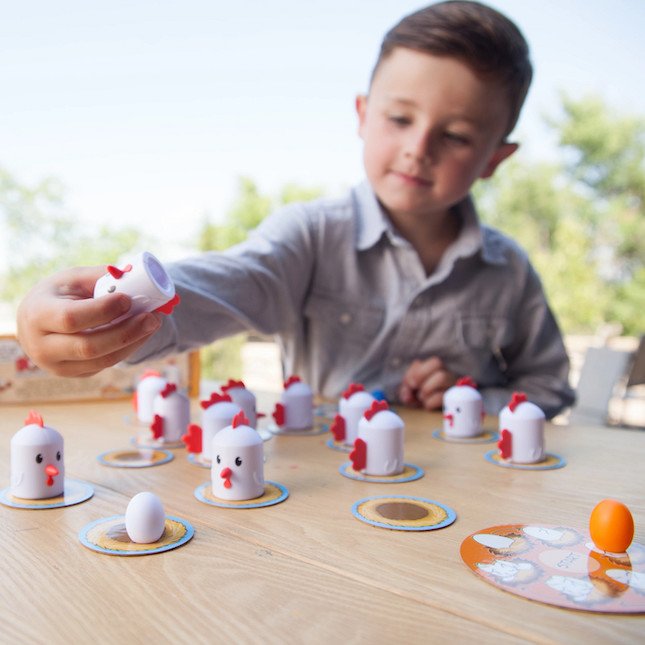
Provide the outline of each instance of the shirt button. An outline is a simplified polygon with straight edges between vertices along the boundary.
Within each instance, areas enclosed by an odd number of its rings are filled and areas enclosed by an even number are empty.
[[[416,308],[423,306],[424,302],[424,297],[422,296],[417,296],[414,300],[412,304],[413,307]]]
[[[350,313],[346,312],[341,315],[339,320],[341,324],[346,325],[350,324],[352,321],[352,316]]]

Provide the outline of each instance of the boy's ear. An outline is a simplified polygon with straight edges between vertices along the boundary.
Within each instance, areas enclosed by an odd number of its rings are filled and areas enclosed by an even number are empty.
[[[490,178],[494,173],[496,169],[502,162],[508,158],[519,148],[519,144],[515,143],[502,143],[493,154],[490,158],[483,172],[481,173],[480,178],[485,179]]]
[[[366,117],[367,103],[368,98],[365,94],[360,94],[356,96],[355,103],[356,111],[358,116],[358,120],[359,124],[358,131],[360,137],[363,138],[363,130]]]

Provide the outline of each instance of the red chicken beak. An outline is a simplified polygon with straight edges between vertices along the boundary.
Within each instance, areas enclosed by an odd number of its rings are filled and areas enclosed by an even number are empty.
[[[46,483],[47,486],[53,486],[54,482],[54,477],[59,475],[59,471],[55,466],[50,464],[45,467],[45,472],[48,476]]]
[[[232,474],[232,470],[228,467],[224,467],[220,473],[220,477],[224,479],[224,487],[226,488],[230,488],[231,486],[230,477]]]

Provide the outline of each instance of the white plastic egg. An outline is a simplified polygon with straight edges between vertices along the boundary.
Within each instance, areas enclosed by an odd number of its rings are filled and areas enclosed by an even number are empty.
[[[165,513],[163,505],[157,496],[150,492],[141,492],[134,496],[128,504],[125,515],[125,529],[132,542],[144,544],[154,543],[160,539],[165,529]]]

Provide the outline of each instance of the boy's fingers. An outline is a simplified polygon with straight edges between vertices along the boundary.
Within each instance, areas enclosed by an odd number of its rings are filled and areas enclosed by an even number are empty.
[[[40,366],[60,376],[86,376],[118,363],[131,354],[148,340],[161,324],[161,315],[157,313],[144,313],[126,320],[113,327],[108,327],[79,334],[46,334],[42,340],[43,348],[42,352],[43,356],[56,357],[49,363]]]

